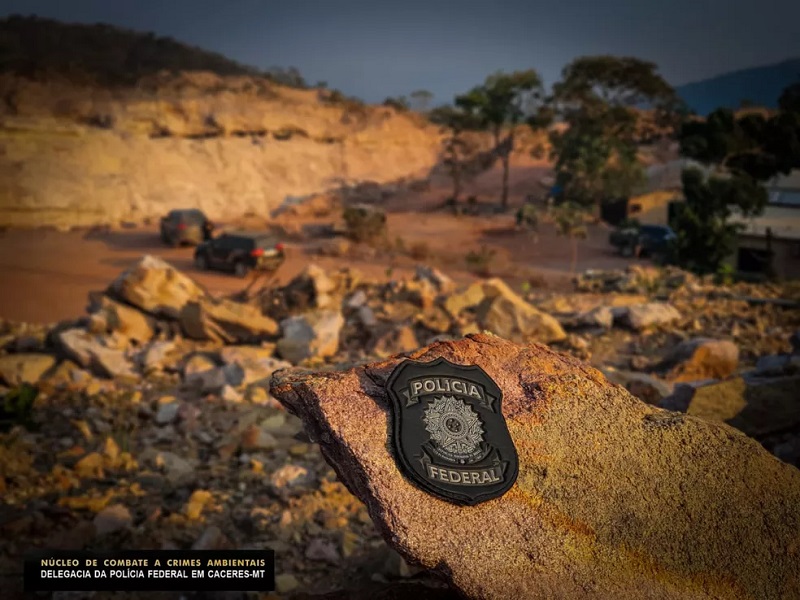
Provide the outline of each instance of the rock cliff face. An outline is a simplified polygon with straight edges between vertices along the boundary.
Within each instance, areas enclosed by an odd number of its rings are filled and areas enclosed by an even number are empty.
[[[385,538],[408,559],[442,572],[469,598],[702,598],[771,599],[799,597],[800,587],[800,471],[770,456],[758,443],[730,427],[647,406],[585,364],[538,345],[521,347],[493,336],[473,335],[458,341],[437,343],[412,353],[409,358],[427,363],[441,356],[454,363],[480,365],[503,391],[503,412],[520,459],[517,482],[504,496],[469,508],[443,502],[413,486],[401,474],[387,445],[387,379],[401,357],[343,372],[312,374],[282,372],[273,376],[272,391],[305,425],[345,484],[363,501]]]
[[[439,159],[441,133],[415,114],[399,113],[388,107],[365,106],[323,90],[302,90],[282,87],[262,78],[247,76],[224,77],[198,72],[189,74],[152,76],[133,87],[107,89],[51,80],[45,83],[7,75],[0,77],[0,157],[0,225],[95,225],[157,217],[174,207],[196,206],[206,211],[212,218],[221,219],[252,213],[266,215],[288,197],[304,196],[335,188],[343,181],[387,183],[427,176]]]

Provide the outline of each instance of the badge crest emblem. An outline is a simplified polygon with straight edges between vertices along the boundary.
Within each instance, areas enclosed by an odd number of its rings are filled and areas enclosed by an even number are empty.
[[[429,493],[449,502],[462,505],[473,505],[501,496],[515,483],[518,472],[518,456],[501,411],[502,392],[494,381],[477,365],[458,365],[441,358],[427,363],[405,361],[396,368],[387,383],[392,409],[392,428],[391,445],[400,471],[417,486]]]

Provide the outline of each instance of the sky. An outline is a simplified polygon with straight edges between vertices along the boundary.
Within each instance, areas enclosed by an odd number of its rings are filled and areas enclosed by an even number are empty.
[[[577,56],[599,54],[633,55],[656,63],[667,80],[676,85],[743,68],[773,63],[800,55],[800,0],[597,0],[591,1],[451,0],[193,0],[0,0],[0,15],[31,14],[71,22],[102,22],[167,36],[223,54],[238,61],[264,69],[274,66],[296,66],[310,84],[325,80],[329,86],[372,103],[423,88],[434,93],[434,104],[445,103],[497,70],[536,69],[548,85],[558,79],[562,67]]]

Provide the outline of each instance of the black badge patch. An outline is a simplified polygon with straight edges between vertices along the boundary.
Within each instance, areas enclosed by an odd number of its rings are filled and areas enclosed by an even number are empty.
[[[442,358],[426,363],[406,361],[398,366],[389,378],[387,386],[392,402],[392,445],[399,468],[416,486],[448,502],[464,505],[473,505],[501,496],[514,484],[518,473],[518,456],[501,411],[502,391],[478,365],[465,366],[454,364]]]

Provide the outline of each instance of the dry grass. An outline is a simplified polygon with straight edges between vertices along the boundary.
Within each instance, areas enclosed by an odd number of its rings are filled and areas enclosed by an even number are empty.
[[[467,253],[465,260],[467,268],[470,272],[483,277],[487,277],[491,276],[491,270],[492,264],[497,254],[496,250],[490,248],[483,244],[478,251],[474,250]]]

